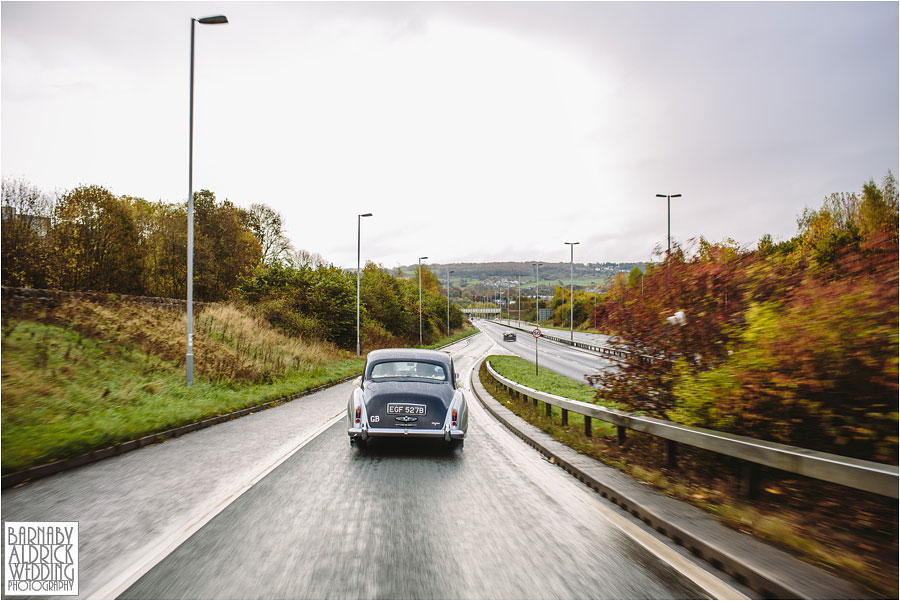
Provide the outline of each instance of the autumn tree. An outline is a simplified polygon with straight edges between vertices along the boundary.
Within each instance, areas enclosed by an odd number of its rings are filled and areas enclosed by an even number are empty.
[[[99,186],[83,186],[66,193],[59,201],[54,210],[54,225],[51,236],[52,244],[51,282],[66,290],[88,290],[138,293],[142,270],[138,230],[128,203],[116,197],[108,190]]]
[[[194,193],[195,237],[194,289],[198,300],[213,301],[226,299],[229,291],[237,286],[240,278],[249,275],[260,261],[262,253],[258,240],[249,226],[249,214],[228,201],[217,202],[213,193],[205,189]]]
[[[635,266],[629,273],[627,284],[627,288],[631,290],[640,288],[643,275],[643,273],[639,267]]]
[[[48,253],[48,236],[50,232],[53,207],[52,200],[34,186],[21,179],[6,178],[2,179],[2,244],[2,282],[4,286],[44,287],[48,285],[47,257]]]
[[[897,308],[898,269],[896,184],[889,173],[881,188],[868,181],[859,194],[831,194],[819,208],[803,211],[796,237],[780,243],[765,235],[754,252],[743,248],[730,239],[713,243],[701,237],[696,248],[677,248],[665,262],[645,273],[643,294],[616,278],[594,314],[602,329],[619,337],[615,345],[650,358],[594,377],[606,397],[613,397],[632,411],[642,411],[658,417],[861,458],[897,462],[896,425],[898,319]],[[685,320],[669,320],[675,312],[684,312]]]

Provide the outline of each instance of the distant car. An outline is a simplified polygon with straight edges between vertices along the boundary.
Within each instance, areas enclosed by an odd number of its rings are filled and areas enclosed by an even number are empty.
[[[453,361],[448,352],[413,349],[381,349],[368,353],[363,376],[357,379],[348,404],[348,433],[351,445],[365,445],[371,438],[400,437],[442,439],[452,448],[462,447],[467,431],[468,416],[466,399],[458,383]]]
[[[503,333],[503,341],[510,341],[514,342],[517,340],[516,335],[516,333],[512,331],[508,331]]]

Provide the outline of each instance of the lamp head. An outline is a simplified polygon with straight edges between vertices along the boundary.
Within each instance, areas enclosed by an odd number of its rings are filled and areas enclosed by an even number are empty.
[[[202,24],[227,24],[228,22],[226,15],[216,15],[197,19],[197,21]]]
[[[367,213],[365,214],[360,214],[359,217],[370,217],[374,215],[371,213]]]

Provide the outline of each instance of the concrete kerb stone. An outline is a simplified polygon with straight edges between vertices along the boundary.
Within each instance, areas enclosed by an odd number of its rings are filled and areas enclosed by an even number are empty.
[[[766,598],[845,599],[869,598],[868,594],[853,584],[840,579],[823,570],[802,562],[788,554],[744,534],[731,530],[698,508],[665,496],[634,480],[618,470],[577,452],[516,415],[498,401],[483,387],[479,374],[483,359],[473,369],[472,388],[480,403],[499,421],[525,442],[604,497],[658,532]]]
[[[357,373],[334,382],[309,389],[257,405],[159,432],[74,457],[41,465],[4,475],[0,479],[0,488],[9,488],[27,481],[31,481],[77,467],[115,456],[192,432],[274,407],[352,380],[362,375]],[[445,348],[478,334],[476,333],[439,348]]]

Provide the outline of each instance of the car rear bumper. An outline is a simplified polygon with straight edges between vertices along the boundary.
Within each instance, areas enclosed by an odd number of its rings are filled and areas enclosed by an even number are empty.
[[[460,440],[464,438],[466,434],[465,430],[453,429],[446,430],[442,429],[386,428],[348,428],[348,435],[353,439],[357,439],[366,440],[370,438],[425,438],[451,440]]]

